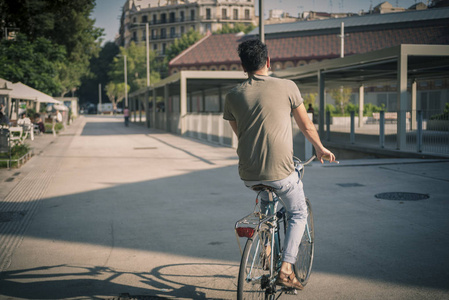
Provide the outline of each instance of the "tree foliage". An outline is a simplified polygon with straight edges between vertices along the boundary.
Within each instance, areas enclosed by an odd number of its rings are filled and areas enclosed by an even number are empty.
[[[130,89],[128,92],[132,92],[137,90],[146,86],[147,79],[146,62],[146,49],[145,45],[136,45],[133,41],[127,49],[120,47],[120,57],[114,57],[109,74],[112,82],[116,83],[124,82],[124,65],[125,61],[124,58],[126,55],[127,71],[127,79]],[[156,65],[156,53],[150,50],[150,84],[154,84],[160,80],[160,76],[158,72],[155,71]]]
[[[203,37],[203,35],[196,31],[192,29],[189,30],[189,31],[181,36],[181,38],[175,40],[172,45],[170,45],[166,51],[166,63],[168,64],[172,59],[178,55],[183,51],[198,41]]]
[[[13,82],[19,81],[45,93],[52,94],[56,94],[61,91],[63,84],[61,80],[60,73],[62,69],[67,63],[66,54],[64,47],[56,44],[44,38],[38,38],[33,42],[29,41],[26,36],[19,34],[15,40],[1,40],[0,45],[0,64],[3,68],[0,68],[0,78],[4,78]]]
[[[110,82],[106,85],[105,90],[107,95],[114,108],[117,108],[117,104],[122,101],[125,97],[125,82],[119,83]],[[127,88],[129,92],[129,84]]]
[[[102,35],[102,29],[94,28],[94,20],[90,19],[90,15],[95,5],[95,0],[19,0],[15,1],[0,1],[0,13],[1,23],[6,30],[17,31],[26,36],[31,44],[38,43],[44,38],[54,45],[58,45],[64,48],[66,61],[62,64],[59,64],[56,70],[59,83],[59,87],[56,91],[53,86],[45,90],[52,90],[54,94],[64,94],[80,85],[80,78],[88,74],[89,61],[91,57],[97,55],[99,51],[99,39]],[[36,88],[32,82],[27,82],[26,77],[19,80]],[[46,73],[39,72],[31,76],[46,76]]]
[[[221,30],[217,30],[214,34],[219,34],[236,33],[243,32],[246,34],[253,30],[256,26],[252,24],[246,25],[242,23],[237,23],[232,27],[227,24],[225,24],[223,25]]]
[[[105,89],[107,83],[111,81],[109,74],[114,57],[116,57],[119,52],[119,47],[115,43],[111,42],[107,42],[102,47],[98,57],[92,57],[90,61],[90,72],[81,79],[81,84],[77,94],[79,98],[81,103],[97,103],[99,96],[98,94],[99,84],[101,84],[102,99],[106,99],[107,95]]]
[[[330,93],[332,97],[335,101],[336,106],[340,109],[341,113],[343,114],[345,110],[345,107],[348,105],[352,91],[352,89],[350,88],[342,88],[338,89],[334,89],[330,91]]]

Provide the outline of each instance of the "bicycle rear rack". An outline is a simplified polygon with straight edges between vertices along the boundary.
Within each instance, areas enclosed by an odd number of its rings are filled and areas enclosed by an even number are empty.
[[[243,250],[242,250],[239,237],[243,237],[252,238],[259,230],[260,223],[263,218],[267,216],[256,211],[244,217],[236,222],[235,227],[235,232],[241,255],[243,254]]]

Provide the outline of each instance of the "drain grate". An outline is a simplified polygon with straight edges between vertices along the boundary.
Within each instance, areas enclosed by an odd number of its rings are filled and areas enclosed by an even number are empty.
[[[152,150],[157,149],[157,147],[134,147],[134,150]]]
[[[428,199],[430,196],[427,194],[414,193],[404,192],[386,192],[388,193],[384,193],[376,194],[375,197],[379,199],[389,200],[408,201],[415,201]]]
[[[27,211],[10,211],[8,212],[0,212],[0,223],[4,223],[14,221],[19,221],[25,216],[26,212]]]

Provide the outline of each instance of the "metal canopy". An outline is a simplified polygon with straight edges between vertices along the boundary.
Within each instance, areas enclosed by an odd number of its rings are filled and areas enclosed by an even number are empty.
[[[362,54],[354,55],[342,58],[330,60],[277,72],[274,76],[293,80],[299,84],[301,90],[307,90],[311,88],[318,92],[320,108],[319,117],[319,135],[324,136],[325,88],[333,88],[342,86],[359,87],[362,92],[364,86],[376,83],[395,82],[397,86],[398,104],[397,111],[398,115],[397,130],[397,150],[404,149],[406,142],[406,113],[408,102],[407,86],[409,81],[445,78],[449,77],[449,46],[445,45],[403,45]],[[412,107],[416,107],[416,88],[412,89]],[[359,107],[363,107],[363,103],[360,103]],[[414,115],[411,120],[414,122]],[[360,98],[364,98],[361,93]]]
[[[319,124],[320,135],[324,136],[324,98],[325,88],[333,88],[342,86],[359,87],[359,91],[363,96],[363,87],[373,84],[392,82],[396,83],[398,98],[397,146],[399,150],[405,147],[406,125],[406,111],[408,103],[407,85],[410,79],[411,81],[430,79],[445,78],[449,77],[449,45],[407,45],[406,44],[362,54],[353,55],[280,71],[273,73],[275,77],[290,79],[298,83],[302,92],[312,89],[318,92],[320,105]],[[154,108],[156,103],[156,97],[164,97],[166,102],[170,95],[180,95],[180,118],[179,131],[182,135],[186,128],[184,118],[187,114],[187,98],[189,93],[225,88],[236,84],[247,78],[242,71],[181,71],[151,86],[132,93],[130,97],[135,99],[144,96],[152,98]],[[416,101],[416,87],[412,92],[412,107]],[[148,115],[148,101],[143,101]],[[155,120],[155,109],[151,117]],[[359,106],[363,108],[363,103]]]
[[[301,88],[317,87],[318,80],[317,73],[320,72],[324,76],[327,88],[343,86],[352,86],[356,87],[362,84],[367,85],[383,82],[389,82],[397,80],[398,74],[398,60],[400,56],[406,56],[408,65],[407,74],[408,78],[413,79],[433,79],[447,77],[449,74],[449,46],[443,45],[402,45],[394,47],[380,50],[372,52],[335,59],[290,69],[279,71],[273,74],[277,77],[291,79],[299,83]]]

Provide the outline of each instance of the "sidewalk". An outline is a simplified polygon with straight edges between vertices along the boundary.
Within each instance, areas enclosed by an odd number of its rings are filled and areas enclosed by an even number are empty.
[[[243,186],[238,177],[236,150],[144,128],[134,124],[124,128],[122,118],[109,116],[85,116],[57,137],[41,141],[37,155],[19,169],[0,171],[0,214],[10,213],[10,220],[0,221],[0,299],[113,299],[126,292],[137,299],[235,299],[236,283],[240,256],[233,228],[235,221],[253,210],[255,194]],[[381,159],[375,160],[345,160],[336,165],[314,163],[306,168],[304,181],[305,191],[313,206],[316,236],[315,257],[312,276],[308,285],[297,297],[283,295],[281,299],[446,299],[449,295],[449,221],[447,217],[449,186],[449,160]],[[404,192],[428,195],[429,199],[412,201],[378,199],[375,195],[388,192],[397,196]]]

